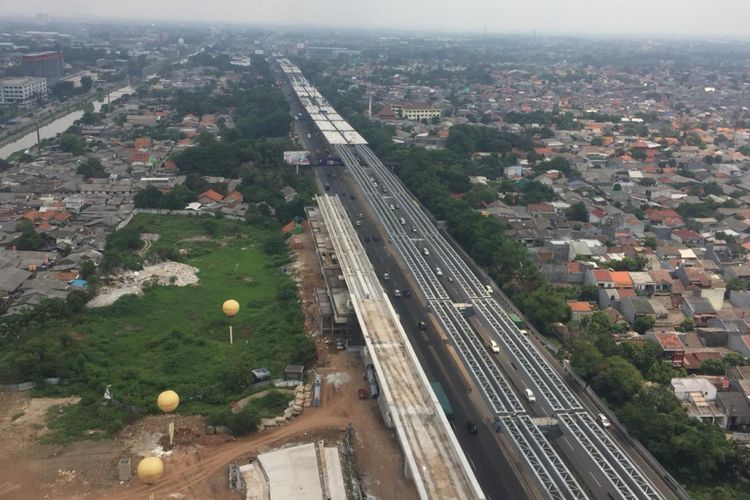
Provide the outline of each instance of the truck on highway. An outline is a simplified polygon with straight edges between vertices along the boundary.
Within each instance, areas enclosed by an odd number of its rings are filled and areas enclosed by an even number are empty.
[[[524,322],[514,313],[510,313],[508,316],[511,321],[519,328],[523,326]]]
[[[431,385],[434,392],[442,409],[446,416],[449,420],[453,418],[454,414],[454,410],[442,386],[439,382],[432,382]]]

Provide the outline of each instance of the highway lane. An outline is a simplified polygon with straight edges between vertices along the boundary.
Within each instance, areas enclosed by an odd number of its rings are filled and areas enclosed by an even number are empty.
[[[377,159],[366,146],[354,146],[358,156],[366,162],[387,191],[394,194],[394,202],[407,209],[405,216],[409,222],[419,227],[419,231],[426,236],[428,248],[440,256],[439,262],[450,270],[461,285],[460,298],[469,298],[485,321],[485,331],[513,357],[514,363],[520,365],[527,381],[525,387],[532,387],[540,400],[535,406],[542,408],[547,407],[554,413],[562,411],[582,410],[581,403],[541,351],[528,340],[510,320],[494,299],[486,297],[475,275],[463,262],[463,258],[440,236],[423,211],[414,203],[416,210],[410,205],[414,202],[411,196],[400,183]],[[613,439],[590,439],[582,429],[591,434],[602,432],[598,424],[589,414],[583,414],[574,421],[580,426],[576,428],[571,421],[560,426],[577,446],[579,450],[563,447],[562,451],[574,462],[580,461],[578,453],[597,459],[595,471],[600,477],[582,476],[594,492],[600,489],[603,483],[609,482],[612,487],[610,491],[624,498],[661,498],[660,494],[650,482],[656,478],[652,470],[649,478],[641,471],[642,463],[636,468],[630,458],[622,452],[622,448]],[[465,273],[464,280],[457,277]],[[541,414],[549,414],[541,408]],[[662,491],[669,491],[662,485]]]

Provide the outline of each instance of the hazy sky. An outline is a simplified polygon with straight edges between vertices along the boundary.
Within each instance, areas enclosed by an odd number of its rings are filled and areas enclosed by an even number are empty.
[[[702,36],[711,35],[750,36],[750,2],[746,0],[642,0],[617,1],[599,0],[65,0],[0,0],[0,16],[32,15],[38,12],[48,13],[57,18],[90,17],[166,20],[226,21],[258,24],[335,26],[454,31],[504,33],[530,32],[535,29],[538,33],[597,34],[673,34]]]

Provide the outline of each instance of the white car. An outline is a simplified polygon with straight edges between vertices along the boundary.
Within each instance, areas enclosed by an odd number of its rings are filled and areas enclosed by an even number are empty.
[[[524,393],[527,399],[530,403],[534,403],[536,400],[534,393],[529,389],[528,388],[524,390]]]
[[[442,270],[438,267],[436,267],[435,270],[436,275],[438,276],[442,276],[443,274]]]
[[[609,420],[604,414],[600,413],[598,415],[601,424],[603,428],[608,428],[612,425],[611,424]]]
[[[494,353],[499,353],[500,351],[499,345],[498,345],[496,341],[492,340],[491,339],[488,345],[489,349]]]

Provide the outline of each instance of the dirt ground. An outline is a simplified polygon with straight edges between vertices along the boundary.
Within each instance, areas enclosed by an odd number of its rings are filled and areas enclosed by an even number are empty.
[[[335,442],[343,437],[348,425],[353,425],[354,468],[370,498],[410,500],[418,498],[413,483],[404,477],[404,460],[394,433],[385,427],[375,400],[359,400],[357,390],[365,387],[364,368],[358,354],[335,350],[325,344],[320,336],[316,335],[319,357],[317,372],[324,379],[320,408],[306,408],[300,416],[280,427],[265,430],[240,439],[225,435],[204,435],[205,423],[201,417],[176,417],[176,446],[165,451],[165,435],[170,416],[147,417],[124,429],[115,439],[103,441],[83,441],[64,447],[38,444],[37,439],[44,433],[47,409],[55,405],[75,403],[75,399],[31,399],[25,394],[0,392],[0,500],[55,498],[73,499],[92,498],[129,500],[154,498],[159,499],[238,499],[242,497],[228,490],[226,468],[230,462],[245,463],[264,451],[292,443],[312,442],[321,439]],[[304,247],[298,254],[295,277],[301,283],[307,333],[317,333],[317,324],[314,290],[324,284],[318,269],[312,239],[307,231],[298,236]],[[153,486],[145,485],[135,478],[121,485],[117,476],[117,463],[121,457],[131,456],[134,471],[139,457],[146,455],[160,455],[165,464],[164,476]]]

